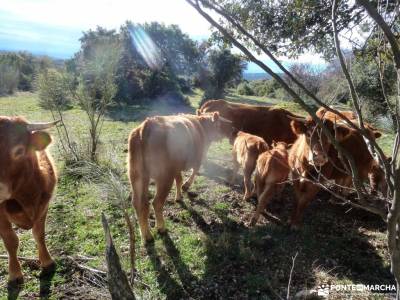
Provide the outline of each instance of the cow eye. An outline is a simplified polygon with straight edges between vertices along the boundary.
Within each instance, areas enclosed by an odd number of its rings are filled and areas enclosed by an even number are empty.
[[[24,154],[25,156],[25,148],[22,146],[17,146],[15,147],[14,147],[11,154],[12,158],[16,160],[17,159],[21,158]]]

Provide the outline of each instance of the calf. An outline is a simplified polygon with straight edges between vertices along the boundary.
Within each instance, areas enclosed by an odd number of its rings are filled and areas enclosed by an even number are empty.
[[[24,119],[20,117],[10,117],[0,116],[0,233],[9,257],[9,280],[11,284],[23,283],[23,276],[20,264],[17,257],[19,242],[18,237],[12,227],[12,223],[23,229],[32,229],[32,233],[38,248],[40,263],[44,273],[54,270],[54,262],[50,256],[45,243],[45,222],[49,203],[56,185],[56,172],[50,156],[46,149],[52,140],[49,134],[43,130],[52,127],[55,123],[30,124]]]
[[[232,153],[233,159],[233,170],[231,179],[231,183],[233,183],[237,174],[240,165],[243,169],[245,193],[243,198],[246,202],[251,197],[252,193],[252,188],[251,177],[256,166],[258,156],[263,152],[268,150],[269,148],[266,142],[260,137],[240,131],[238,131],[234,140],[233,145]]]
[[[164,204],[172,186],[174,179],[176,184],[176,193],[175,200],[180,200],[182,196],[182,189],[187,190],[194,180],[209,146],[212,142],[224,136],[230,136],[232,131],[231,122],[220,117],[218,113],[212,113],[199,116],[189,115],[163,116],[148,118],[139,126],[131,132],[129,139],[128,172],[133,192],[133,204],[138,218],[143,242],[152,241],[152,236],[148,225],[149,209],[148,188],[150,179],[155,179],[156,193],[153,203],[156,219],[156,225],[160,233],[166,232],[162,212]],[[192,168],[192,173],[188,180],[183,184],[181,172]]]
[[[257,222],[261,213],[265,210],[270,200],[274,195],[280,193],[284,185],[284,183],[288,178],[290,170],[288,163],[288,157],[287,144],[283,142],[279,142],[274,144],[272,149],[264,152],[258,157],[255,178],[255,188],[258,200],[258,204],[255,212],[250,222],[250,226],[254,226]]]
[[[321,119],[328,119],[334,122],[343,124],[346,126],[348,126],[340,116],[322,107],[317,110],[316,115]],[[376,128],[372,125],[368,123],[364,122],[364,126],[367,131],[369,138],[374,139],[376,139],[382,136],[382,133]],[[354,112],[350,111],[339,111],[339,112],[351,121],[354,125],[358,126],[358,120],[357,116]],[[368,147],[370,147],[368,139],[365,139],[366,143],[367,143]]]
[[[362,172],[368,172],[368,175],[362,174],[361,177],[364,178],[369,177],[369,180],[372,194],[376,194],[379,189],[385,196],[387,189],[387,185],[384,178],[384,172],[380,166],[374,149],[370,142],[370,140],[362,136],[358,133],[354,132],[354,138],[345,141],[345,147],[349,149],[353,153],[355,149],[359,148],[359,150],[362,155],[356,157],[356,159],[365,160],[359,163]],[[332,121],[337,124],[351,128],[345,123],[344,123],[342,118],[336,114],[327,110],[324,108],[320,108],[316,113],[317,116],[322,119],[327,119]],[[344,176],[346,175],[335,167],[333,177],[337,178],[336,183],[340,185],[349,187],[352,183],[352,179],[351,176]],[[370,139],[374,140],[381,137],[382,133],[375,127],[368,123],[364,122],[364,126]],[[339,112],[349,119],[354,125],[358,126],[358,122],[356,114],[351,111],[341,111]],[[365,154],[365,148],[369,151],[371,155]],[[374,160],[370,160],[371,156],[374,158]],[[342,164],[339,160],[337,163]],[[360,139],[363,138],[364,142]]]
[[[318,185],[307,179],[316,179],[322,182],[326,180],[333,180],[336,182],[347,186],[351,184],[351,177],[345,170],[349,165],[346,159],[341,159],[339,155],[319,126],[309,117],[305,120],[293,120],[292,125],[293,131],[298,134],[298,138],[292,147],[289,156],[289,164],[292,170],[297,206],[292,216],[291,221],[292,227],[297,228],[301,219],[304,210],[320,189]],[[356,131],[344,125],[339,125],[335,122],[325,118],[323,121],[326,127],[339,143],[353,158],[361,180],[367,180],[370,173],[375,171],[376,163],[361,135]],[[380,180],[373,185],[380,186],[385,186],[383,176],[376,176],[375,180]],[[345,163],[346,167],[342,164]]]

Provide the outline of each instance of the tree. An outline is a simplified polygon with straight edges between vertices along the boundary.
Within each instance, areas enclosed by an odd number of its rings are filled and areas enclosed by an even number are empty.
[[[0,80],[0,94],[12,94],[15,90],[28,91],[32,91],[34,88],[34,81],[39,71],[52,66],[53,62],[47,57],[36,57],[27,52],[5,52],[0,54],[0,67],[1,71]]]
[[[202,2],[206,8],[208,3],[223,10],[235,20],[258,41],[277,55],[295,57],[305,52],[311,51],[321,53],[327,58],[332,58],[335,54],[333,42],[333,29],[330,21],[332,6],[332,0],[275,1],[271,0],[262,1],[256,0],[243,1],[237,0],[210,0]],[[355,27],[360,24],[366,24],[367,20],[362,7],[349,1],[341,1],[338,6],[337,13],[338,30]],[[223,17],[217,21],[222,25],[236,38],[252,49],[258,51],[240,31]],[[377,2],[390,13],[395,10],[396,0]],[[227,38],[216,31],[214,35],[215,39],[222,39],[229,43]]]
[[[86,62],[90,61],[94,49],[100,49],[108,44],[118,44],[118,51],[120,55],[117,62],[115,77],[115,83],[117,87],[116,102],[133,102],[145,99],[155,99],[163,94],[173,92],[179,95],[181,78],[191,78],[197,68],[200,55],[196,43],[180,30],[179,26],[173,25],[167,26],[156,22],[141,24],[126,22],[119,31],[109,30],[99,27],[84,33],[81,39],[81,50],[75,54],[74,59],[67,62],[67,69],[77,77],[85,68]]]
[[[372,211],[365,199],[370,196],[365,192],[352,156],[347,153],[329,132],[321,120],[317,118],[311,107],[305,102],[303,97],[288,85],[286,81],[279,76],[253,54],[250,50],[256,48],[268,56],[299,89],[316,104],[340,116],[348,126],[357,131],[370,143],[375,150],[381,167],[384,171],[389,191],[385,197],[390,206],[389,214],[384,210],[372,210],[386,219],[388,226],[388,243],[391,261],[391,269],[397,283],[397,299],[400,299],[400,134],[399,130],[400,126],[400,94],[397,95],[396,106],[392,106],[387,100],[388,106],[391,112],[396,137],[392,149],[392,159],[388,160],[376,141],[369,136],[363,124],[363,117],[357,91],[344,59],[339,40],[339,32],[357,19],[354,15],[350,18],[351,22],[343,22],[343,12],[348,12],[347,16],[351,16],[350,12],[360,11],[357,15],[367,19],[374,24],[373,29],[382,32],[384,43],[389,46],[386,55],[395,63],[397,75],[398,94],[400,90],[400,47],[393,31],[396,27],[392,27],[388,21],[397,19],[398,7],[391,2],[387,2],[387,10],[378,10],[367,0],[358,0],[356,5],[351,6],[349,2],[335,0],[324,7],[318,6],[304,7],[304,17],[299,17],[295,14],[289,14],[289,18],[304,20],[309,19],[306,15],[320,12],[324,19],[320,22],[323,26],[330,23],[329,30],[333,47],[327,47],[328,44],[321,44],[331,53],[336,51],[343,74],[346,79],[351,97],[359,122],[358,126],[354,124],[339,112],[325,104],[297,78],[278,61],[273,53],[277,48],[271,47],[271,40],[281,45],[289,41],[295,43],[293,47],[288,47],[289,51],[297,53],[302,51],[302,45],[306,46],[313,39],[307,39],[307,34],[302,34],[295,39],[287,38],[284,33],[271,34],[271,38],[264,34],[269,29],[262,26],[269,20],[266,15],[259,15],[268,10],[261,6],[267,3],[273,5],[280,1],[248,1],[244,4],[240,1],[223,1],[185,0],[193,7],[220,32],[223,37],[243,52],[249,59],[258,65],[276,80],[288,93],[312,118],[321,128],[341,157],[349,163],[349,168],[359,203],[355,206]],[[285,1],[283,5],[306,3],[310,4],[310,1]],[[208,9],[220,16],[221,20],[216,21],[207,11]],[[305,26],[300,25],[292,30],[297,31],[302,28],[311,28],[309,23]],[[285,27],[285,19],[276,26]],[[319,32],[320,27],[318,24],[312,31]],[[246,47],[245,43],[252,43],[252,48]],[[308,45],[312,48],[319,44],[316,40],[314,45]],[[330,7],[331,15],[326,11],[326,7]],[[250,9],[253,14],[248,14]],[[251,3],[255,6],[247,6]],[[302,42],[300,38],[305,38]]]
[[[77,80],[77,84],[76,88],[70,85],[72,94],[77,102],[85,112],[89,121],[90,147],[90,159],[96,162],[99,142],[105,115],[108,107],[113,103],[117,90],[117,86],[115,82],[116,73],[118,60],[120,56],[118,40],[115,40],[114,43],[101,43],[96,46],[90,48],[90,52],[85,53],[89,59],[85,61],[85,67],[81,72]]]
[[[234,82],[237,84],[241,80],[243,71],[246,66],[243,57],[231,53],[230,49],[214,49],[212,48],[207,51],[203,61],[203,66],[199,73],[200,86],[205,90],[205,92],[202,100],[224,98],[225,90],[227,88],[229,83]]]

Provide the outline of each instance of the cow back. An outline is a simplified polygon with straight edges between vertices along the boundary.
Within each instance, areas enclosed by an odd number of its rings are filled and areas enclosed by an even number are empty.
[[[143,135],[142,142],[144,162],[151,177],[157,177],[160,173],[186,170],[192,167],[201,161],[209,144],[207,140],[206,135],[202,126],[197,118],[185,115],[177,115],[179,116],[157,117],[149,118],[142,124],[143,128]]]
[[[234,127],[245,132],[262,137],[269,145],[274,141],[282,141],[290,144],[296,140],[296,135],[292,132],[290,124],[291,120],[289,117],[297,116],[283,109],[261,106],[233,103],[222,100],[210,100],[203,104],[200,110],[201,113],[218,111],[222,117],[232,121]]]

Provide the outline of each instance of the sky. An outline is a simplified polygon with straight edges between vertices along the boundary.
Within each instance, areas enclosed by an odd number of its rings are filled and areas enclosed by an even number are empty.
[[[36,54],[48,55],[57,58],[69,58],[79,50],[79,39],[83,31],[94,29],[99,25],[108,29],[117,29],[128,20],[137,23],[157,21],[167,24],[176,24],[193,39],[197,40],[206,39],[211,32],[209,23],[204,19],[184,0],[50,0],[0,0],[0,50],[26,50]],[[323,60],[312,54],[306,54],[298,59],[302,62],[310,62],[316,64],[324,64]],[[261,72],[260,67],[250,63],[246,72]],[[262,60],[273,67],[266,57],[258,56]],[[283,57],[283,61],[290,64],[290,61]]]

